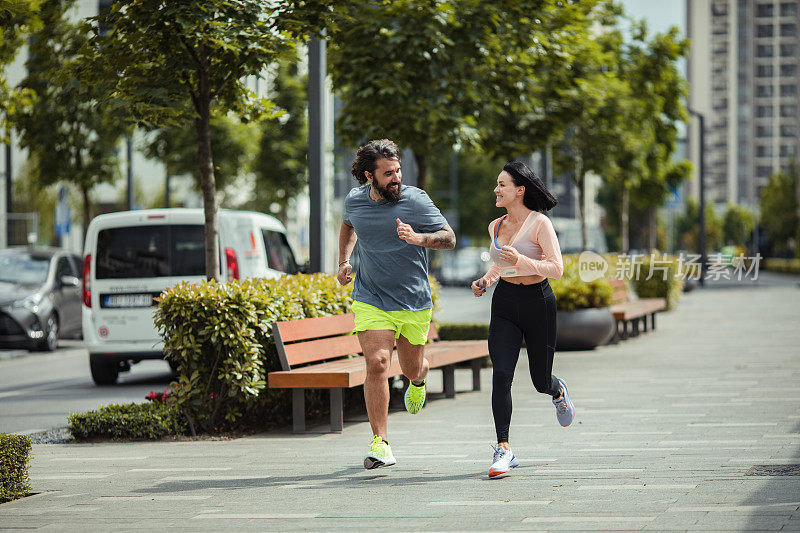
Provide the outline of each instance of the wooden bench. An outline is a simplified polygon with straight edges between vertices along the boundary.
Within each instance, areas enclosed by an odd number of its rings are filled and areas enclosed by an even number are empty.
[[[304,390],[308,388],[330,389],[331,431],[341,432],[343,427],[343,389],[363,385],[366,378],[366,365],[357,336],[351,333],[354,327],[354,314],[346,314],[273,323],[272,329],[282,369],[268,374],[268,388],[292,388],[293,432],[305,432],[305,403]],[[473,390],[480,390],[480,377],[481,359],[489,354],[487,341],[440,341],[436,330],[432,323],[429,333],[429,341],[424,351],[431,369],[441,368],[443,372],[443,387],[446,398],[455,397],[455,364],[470,361],[473,375]],[[392,356],[389,377],[402,376],[396,349]]]
[[[651,330],[656,328],[656,313],[666,309],[666,300],[662,298],[653,298],[639,299],[635,292],[628,290],[626,281],[618,279],[610,279],[609,281],[614,289],[610,309],[616,321],[616,338],[626,339],[630,336],[637,336],[640,332],[640,323],[644,332],[648,330],[647,319],[649,315],[651,319]],[[629,325],[631,329],[629,334]]]

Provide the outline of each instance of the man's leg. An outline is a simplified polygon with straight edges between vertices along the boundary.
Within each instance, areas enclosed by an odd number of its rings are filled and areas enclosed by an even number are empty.
[[[419,384],[426,379],[429,369],[429,362],[424,356],[424,344],[418,345],[410,343],[402,334],[397,340],[398,359],[404,375],[414,383]]]
[[[387,441],[387,424],[389,401],[389,387],[388,383],[389,371],[394,344],[394,332],[390,330],[368,330],[357,333],[366,361],[367,376],[364,385],[364,391],[366,407],[373,434],[378,436]]]

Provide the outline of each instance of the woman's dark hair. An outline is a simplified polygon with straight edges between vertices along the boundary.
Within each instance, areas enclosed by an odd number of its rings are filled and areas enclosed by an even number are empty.
[[[377,166],[377,160],[382,158],[400,161],[400,151],[397,145],[392,141],[388,139],[381,139],[371,141],[358,149],[354,160],[352,164],[352,174],[361,185],[367,182],[364,172],[374,173]]]
[[[516,186],[524,186],[525,190],[523,198],[523,204],[529,209],[541,212],[549,210],[558,204],[557,200],[548,190],[540,178],[526,165],[519,161],[514,161],[506,164],[503,168],[511,177]]]

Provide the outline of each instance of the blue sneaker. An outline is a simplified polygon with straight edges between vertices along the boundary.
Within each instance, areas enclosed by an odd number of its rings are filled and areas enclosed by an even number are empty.
[[[499,446],[492,445],[494,450],[493,459],[493,463],[488,472],[488,476],[492,478],[509,472],[509,470],[518,466],[519,462],[511,450],[507,450]]]
[[[558,378],[561,388],[561,397],[557,399],[553,399],[553,403],[556,408],[556,412],[558,421],[562,427],[568,427],[572,422],[574,418],[574,405],[571,400],[568,391],[566,383],[560,378]]]

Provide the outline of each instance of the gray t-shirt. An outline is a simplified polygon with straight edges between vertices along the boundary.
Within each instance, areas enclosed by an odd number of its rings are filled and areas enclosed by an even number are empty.
[[[427,251],[424,247],[408,244],[397,235],[397,218],[410,225],[416,233],[429,233],[438,231],[448,224],[446,220],[423,189],[401,184],[402,194],[400,201],[394,204],[384,200],[376,202],[369,198],[370,183],[368,183],[350,191],[345,200],[343,219],[345,223],[353,227],[357,236],[356,250],[358,261],[352,299],[380,308],[385,311],[430,309],[432,305],[428,271]]]

